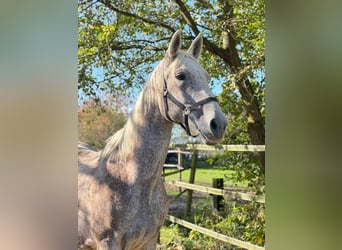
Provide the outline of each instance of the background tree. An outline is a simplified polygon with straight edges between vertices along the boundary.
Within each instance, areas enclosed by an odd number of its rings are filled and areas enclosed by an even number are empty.
[[[170,1],[96,0],[79,0],[79,90],[94,97],[99,89],[117,93],[129,92],[141,87],[156,64],[163,56],[173,32],[178,29],[182,29],[185,47],[189,46],[190,42],[200,31],[204,35],[204,51],[200,60],[212,77],[211,84],[222,87],[220,102],[230,114],[231,119],[227,132],[226,142],[239,143],[265,144],[264,117],[264,61],[265,5],[264,0],[247,1],[241,0],[221,1],[217,0],[184,2],[179,0]],[[265,153],[258,153],[257,157],[263,174],[265,170]]]
[[[111,106],[109,102],[103,102],[90,100],[83,104],[78,113],[78,124],[79,140],[87,143],[97,149],[102,149],[105,145],[107,138],[113,134],[118,130],[123,127],[126,121],[126,116],[121,112],[117,109],[115,109]]]

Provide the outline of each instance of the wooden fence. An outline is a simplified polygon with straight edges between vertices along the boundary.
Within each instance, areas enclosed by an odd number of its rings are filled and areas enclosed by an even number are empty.
[[[186,150],[195,150],[193,149],[204,151],[221,151],[219,150],[228,151],[233,151],[240,152],[244,151],[253,152],[261,152],[265,151],[265,145],[222,145],[212,146],[201,144],[184,144],[180,145],[174,144],[170,144],[169,147],[170,149],[177,148],[183,148]]]
[[[197,155],[197,151],[218,151],[222,152],[227,151],[240,151],[256,152],[265,151],[265,145],[232,145],[210,146],[198,144],[181,145],[184,150],[193,150],[195,159],[192,161],[191,168],[190,179],[189,183],[181,181],[181,177],[177,180],[166,180],[165,183],[175,186],[181,188],[188,190],[187,211],[190,211],[192,195],[193,190],[209,194],[222,196],[227,199],[239,199],[247,201],[253,201],[261,203],[265,203],[265,196],[261,195],[257,195],[250,193],[231,191],[215,188],[198,185],[194,184]],[[172,222],[201,233],[224,242],[246,249],[253,250],[265,250],[265,247],[262,247],[224,235],[203,227],[197,225],[168,214],[167,219]],[[184,170],[178,163],[177,168],[180,173]],[[178,154],[181,155],[183,151],[177,149]],[[170,145],[170,148],[178,147],[175,145]],[[178,156],[178,160],[181,160],[181,156]]]
[[[257,195],[241,192],[230,191],[226,190],[209,187],[198,185],[193,184],[185,182],[173,180],[165,180],[165,183],[175,186],[180,187],[187,188],[185,189],[197,191],[209,194],[217,195],[225,197],[227,199],[238,199],[248,201],[255,201],[261,203],[265,203],[265,196],[261,195]]]

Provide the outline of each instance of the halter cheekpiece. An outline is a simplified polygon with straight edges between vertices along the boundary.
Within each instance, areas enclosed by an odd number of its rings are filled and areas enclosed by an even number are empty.
[[[189,121],[188,123],[190,113],[194,110],[197,109],[201,108],[202,105],[209,102],[213,101],[218,102],[217,98],[215,97],[208,97],[200,101],[190,105],[179,102],[168,90],[166,81],[164,76],[164,84],[163,91],[164,105],[165,115],[168,120],[172,122],[174,122],[178,124],[186,131],[187,135],[194,137],[196,137],[191,135],[191,134],[189,126]],[[172,120],[168,113],[169,112],[168,103],[168,98],[175,104],[183,110],[183,113],[184,123],[178,122]]]

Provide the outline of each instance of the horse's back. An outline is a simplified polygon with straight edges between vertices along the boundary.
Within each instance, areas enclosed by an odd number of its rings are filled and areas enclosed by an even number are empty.
[[[98,153],[97,150],[88,144],[83,142],[78,142],[78,156],[79,158],[83,155],[91,153]]]
[[[90,220],[91,206],[90,208],[91,195],[90,191],[95,183],[94,182],[93,178],[96,173],[97,166],[98,160],[98,152],[93,147],[88,144],[82,142],[78,142],[78,249],[96,249],[95,242],[91,238]]]
[[[83,142],[78,142],[78,160],[79,172],[81,171],[80,167],[82,166],[86,166],[88,168],[92,169],[96,167],[97,167],[97,165],[99,157],[99,152],[91,146],[90,145]]]

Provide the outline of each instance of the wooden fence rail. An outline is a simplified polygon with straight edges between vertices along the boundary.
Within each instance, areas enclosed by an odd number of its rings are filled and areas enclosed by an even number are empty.
[[[219,195],[226,197],[224,198],[233,199],[239,199],[249,201],[255,201],[261,203],[265,203],[265,196],[261,195],[257,195],[240,192],[230,191],[203,186],[175,180],[165,180],[165,183],[179,187],[182,187],[188,189],[202,192],[210,194]]]
[[[186,150],[192,150],[194,149],[206,151],[221,151],[219,150],[228,151],[233,151],[240,152],[244,151],[251,152],[261,152],[265,151],[265,145],[224,145],[212,146],[201,144],[186,144],[182,145],[182,148]],[[171,144],[170,143],[169,148],[174,148],[178,146],[175,144]]]
[[[194,230],[211,237],[227,243],[247,249],[252,250],[265,250],[265,248],[260,246],[254,245],[248,242],[246,242],[227,236],[208,229],[189,222],[170,215],[169,216],[168,214],[167,219],[172,222],[188,228]]]

